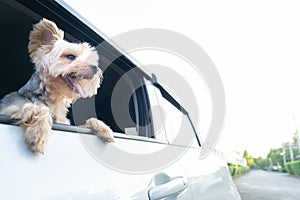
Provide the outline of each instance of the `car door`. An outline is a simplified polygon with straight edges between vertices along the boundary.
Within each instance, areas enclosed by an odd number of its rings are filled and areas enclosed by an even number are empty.
[[[186,189],[183,193],[178,193],[178,198],[189,199],[204,199],[208,200],[221,199],[226,199],[231,200],[240,198],[239,194],[233,182],[226,163],[221,157],[219,157],[215,150],[204,158],[199,157],[202,149],[202,144],[199,133],[198,134],[187,111],[161,86],[157,83],[155,78],[153,82],[149,82],[147,88],[155,95],[159,105],[159,111],[155,111],[161,114],[160,118],[163,122],[168,142],[168,146],[173,156],[173,166],[181,166],[180,177],[184,177],[187,185]]]

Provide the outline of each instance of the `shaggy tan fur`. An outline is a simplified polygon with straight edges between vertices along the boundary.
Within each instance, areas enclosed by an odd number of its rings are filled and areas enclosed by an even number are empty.
[[[70,43],[63,40],[64,32],[57,28],[56,24],[46,19],[44,19],[35,25],[30,33],[29,40],[28,49],[30,57],[35,66],[35,72],[27,83],[19,90],[6,95],[0,102],[0,114],[8,115],[17,120],[17,123],[25,128],[25,141],[34,153],[44,153],[53,122],[68,124],[70,123],[66,116],[70,105],[80,98],[90,97],[96,94],[102,80],[102,72],[98,67],[98,54],[93,47],[86,43]],[[106,124],[95,118],[93,118],[86,121],[84,126],[92,129],[99,138],[105,143],[114,142],[112,131]]]

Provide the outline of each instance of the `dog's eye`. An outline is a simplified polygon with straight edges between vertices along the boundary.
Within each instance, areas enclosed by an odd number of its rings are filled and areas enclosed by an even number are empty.
[[[65,58],[67,58],[72,61],[76,59],[76,56],[72,55],[73,54],[69,54],[65,56],[67,57]]]

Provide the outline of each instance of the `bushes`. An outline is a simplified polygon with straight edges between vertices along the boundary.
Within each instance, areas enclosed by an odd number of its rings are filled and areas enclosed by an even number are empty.
[[[287,173],[287,171],[285,167],[282,167],[278,169],[278,172],[283,173]]]
[[[290,162],[286,163],[286,166],[285,167],[288,173],[295,175],[299,175],[300,177],[300,160],[292,162]]]
[[[238,176],[246,173],[250,171],[250,170],[249,166],[246,166],[246,167],[234,164],[228,164],[228,166],[230,173],[233,177],[236,176]]]

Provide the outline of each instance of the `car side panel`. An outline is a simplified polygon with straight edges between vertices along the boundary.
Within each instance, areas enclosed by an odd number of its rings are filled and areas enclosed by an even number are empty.
[[[91,199],[113,199],[147,199],[148,187],[151,179],[159,171],[155,171],[142,174],[127,173],[118,169],[114,169],[100,162],[94,157],[97,155],[91,155],[82,141],[86,139],[99,147],[99,152],[105,152],[110,155],[110,149],[114,146],[131,151],[141,152],[142,149],[148,150],[155,149],[162,144],[117,138],[115,144],[104,145],[95,135],[85,135],[60,131],[53,131],[49,138],[48,147],[45,155],[34,155],[27,147],[23,138],[24,131],[21,127],[10,125],[0,124],[0,158],[1,162],[0,173],[0,199],[19,199],[38,200],[43,199],[47,200],[58,199],[70,199],[74,200]],[[174,165],[164,168],[164,171],[173,176],[177,175],[181,172],[181,168]],[[110,157],[115,157],[112,153]],[[129,159],[128,162],[134,162]],[[113,159],[121,159],[117,157]]]

